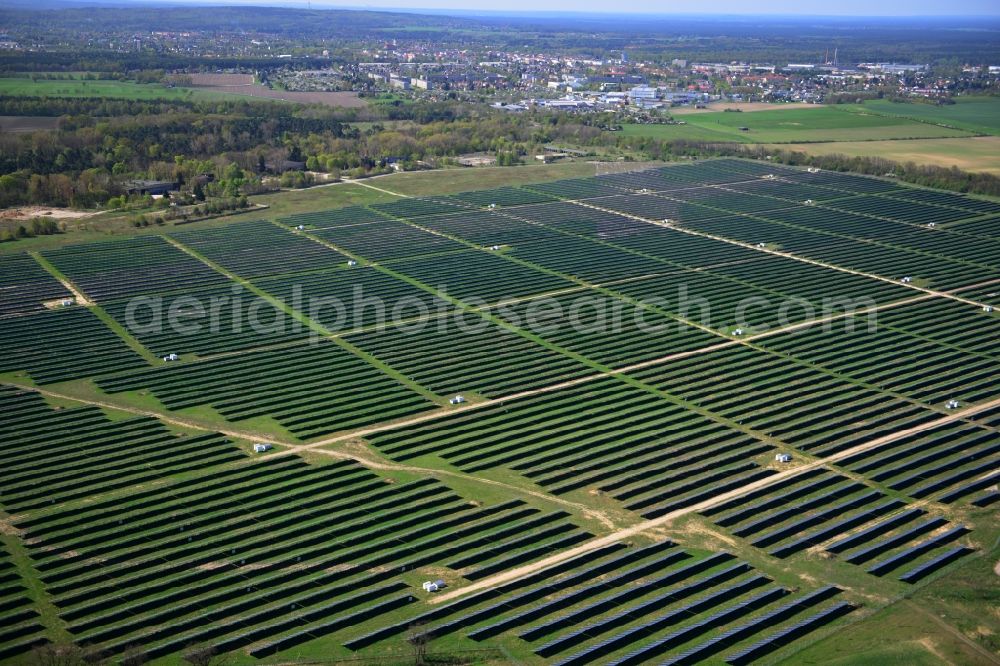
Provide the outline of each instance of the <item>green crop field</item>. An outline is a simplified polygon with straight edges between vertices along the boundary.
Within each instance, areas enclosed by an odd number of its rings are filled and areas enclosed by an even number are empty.
[[[881,114],[915,119],[925,122],[945,124],[957,128],[985,134],[1000,135],[1000,97],[983,96],[981,97],[956,97],[955,104],[939,105],[916,103],[898,103],[885,100],[875,100],[866,102],[862,107],[866,110]]]
[[[627,134],[658,138],[767,143],[857,141],[888,139],[908,139],[971,136],[973,132],[902,117],[889,116],[853,107],[828,107],[818,106],[814,108],[791,108],[759,111],[731,112],[725,111],[678,116],[687,124],[683,125],[626,125],[623,130]]]
[[[997,491],[1000,480],[1000,399],[996,379],[1000,317],[992,308],[1000,267],[1000,203],[876,178],[734,159],[715,159],[595,175],[591,164],[410,173],[263,197],[270,207],[239,216],[130,234],[81,232],[0,257],[0,408],[5,457],[0,482],[0,665],[37,664],[45,647],[73,642],[121,662],[137,653],[157,666],[190,664],[195,650],[210,650],[232,666],[306,663],[603,664],[991,664],[1000,658]],[[833,131],[844,110],[816,110]]]
[[[750,138],[742,134],[735,136],[726,128],[719,126],[713,127],[687,122],[688,116],[683,116],[681,121],[685,124],[635,124],[627,123],[622,126],[621,133],[625,136],[634,136],[649,137],[662,140],[669,140],[682,139],[694,141],[718,141],[722,142],[729,141],[751,142]]]
[[[169,87],[159,84],[141,84],[129,82],[97,80],[39,80],[35,81],[25,78],[0,78],[0,94],[21,97],[100,97],[143,100],[158,99],[177,99],[210,101],[224,99],[239,99],[241,96],[236,95],[177,87]]]

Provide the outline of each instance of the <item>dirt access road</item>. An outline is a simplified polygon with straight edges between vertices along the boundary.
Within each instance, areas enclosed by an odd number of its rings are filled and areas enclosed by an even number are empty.
[[[493,588],[508,582],[524,577],[582,555],[668,524],[680,517],[703,511],[814,469],[828,465],[887,443],[942,426],[992,408],[1000,406],[1000,397],[991,401],[962,410],[917,427],[898,431],[856,446],[825,458],[800,465],[698,503],[584,543],[579,546],[560,552],[538,561],[488,577],[474,583],[428,599],[431,604],[439,604],[473,592]]]

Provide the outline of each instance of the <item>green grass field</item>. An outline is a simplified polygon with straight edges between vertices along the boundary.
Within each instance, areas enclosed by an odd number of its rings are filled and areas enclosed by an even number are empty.
[[[847,108],[818,106],[814,108],[793,108],[746,112],[720,112],[683,115],[686,125],[626,125],[623,130],[626,135],[643,136],[666,139],[684,139],[714,141],[735,141],[747,143],[774,143],[856,141],[970,136],[973,132],[943,127],[907,118],[891,117],[865,111],[855,107]],[[750,128],[744,132],[741,127]]]
[[[846,627],[789,658],[787,664],[823,663],[844,666],[855,664],[886,664],[903,666],[934,665],[945,663],[989,666],[996,663],[996,656],[1000,650],[1000,639],[995,632],[1000,599],[1000,588],[997,584],[997,573],[992,570],[1000,553],[1000,548],[994,547],[992,551],[933,582],[910,597],[873,614],[865,621]]]
[[[875,100],[867,102],[862,106],[864,110],[887,115],[904,117],[931,123],[942,123],[958,128],[979,133],[1000,135],[1000,97],[976,96],[978,97],[958,97],[955,104],[947,105],[937,105],[918,103],[899,103],[886,100]]]
[[[513,167],[475,167],[437,171],[413,172],[394,174],[365,182],[408,196],[419,196],[437,194],[448,194],[470,190],[487,189],[509,185],[516,185],[552,181],[567,178],[594,176],[599,167],[587,162],[565,162],[545,165],[538,164]]]
[[[689,122],[690,116],[686,115],[681,118],[685,125],[660,125],[626,124],[622,126],[621,134],[625,136],[633,136],[648,137],[661,140],[675,140],[679,139],[695,141],[718,142],[725,142],[736,141],[750,143],[749,139],[742,134],[734,136],[721,128],[705,127]],[[749,114],[733,114],[737,115],[751,115]],[[704,115],[717,115],[713,113]]]
[[[0,95],[23,97],[74,97],[78,98],[93,97],[146,100],[159,99],[213,101],[227,99],[241,99],[240,95],[177,87],[169,88],[159,84],[140,84],[129,82],[110,81],[60,80],[42,80],[34,81],[24,78],[0,78]]]

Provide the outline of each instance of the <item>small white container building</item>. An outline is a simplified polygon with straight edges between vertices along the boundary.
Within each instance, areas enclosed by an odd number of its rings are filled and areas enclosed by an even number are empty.
[[[912,283],[912,277],[908,276],[904,276],[901,280],[904,283],[908,283],[906,284]]]
[[[742,328],[738,328],[733,331],[733,335],[737,336],[741,336],[744,334],[744,330]]]
[[[791,455],[787,453],[779,453],[775,455],[775,461],[781,463],[787,463],[791,461]]]
[[[442,589],[446,588],[447,586],[446,582],[442,579],[438,579],[434,581],[426,581],[422,584],[422,588],[427,592],[435,592]]]
[[[305,226],[301,224],[300,224],[296,226],[296,229],[299,231],[303,231],[305,230]]]
[[[175,353],[171,353],[167,355],[162,357],[163,362],[170,362],[179,360],[179,356]]]
[[[264,453],[272,449],[273,445],[269,443],[255,443],[253,449],[255,453]]]
[[[945,405],[947,409],[956,409],[960,407],[961,405],[959,401],[954,399],[948,401]]]
[[[453,405],[461,404],[467,401],[465,399],[462,395],[457,395],[449,400],[449,403]]]
[[[347,262],[347,265],[350,267],[357,266],[357,261],[352,259]]]

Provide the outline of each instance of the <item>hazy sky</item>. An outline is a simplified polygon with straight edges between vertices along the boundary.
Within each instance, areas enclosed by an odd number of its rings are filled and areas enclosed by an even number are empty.
[[[939,15],[945,16],[976,15],[1000,16],[1000,0],[880,0],[767,0],[763,2],[749,2],[745,0],[455,0],[302,0],[214,0],[180,0],[202,4],[235,4],[306,7],[345,7],[359,9],[404,9],[412,11],[423,9],[470,11],[484,10],[510,12],[568,11],[575,12],[668,14],[732,14],[759,15],[763,14],[837,16],[916,16]]]

